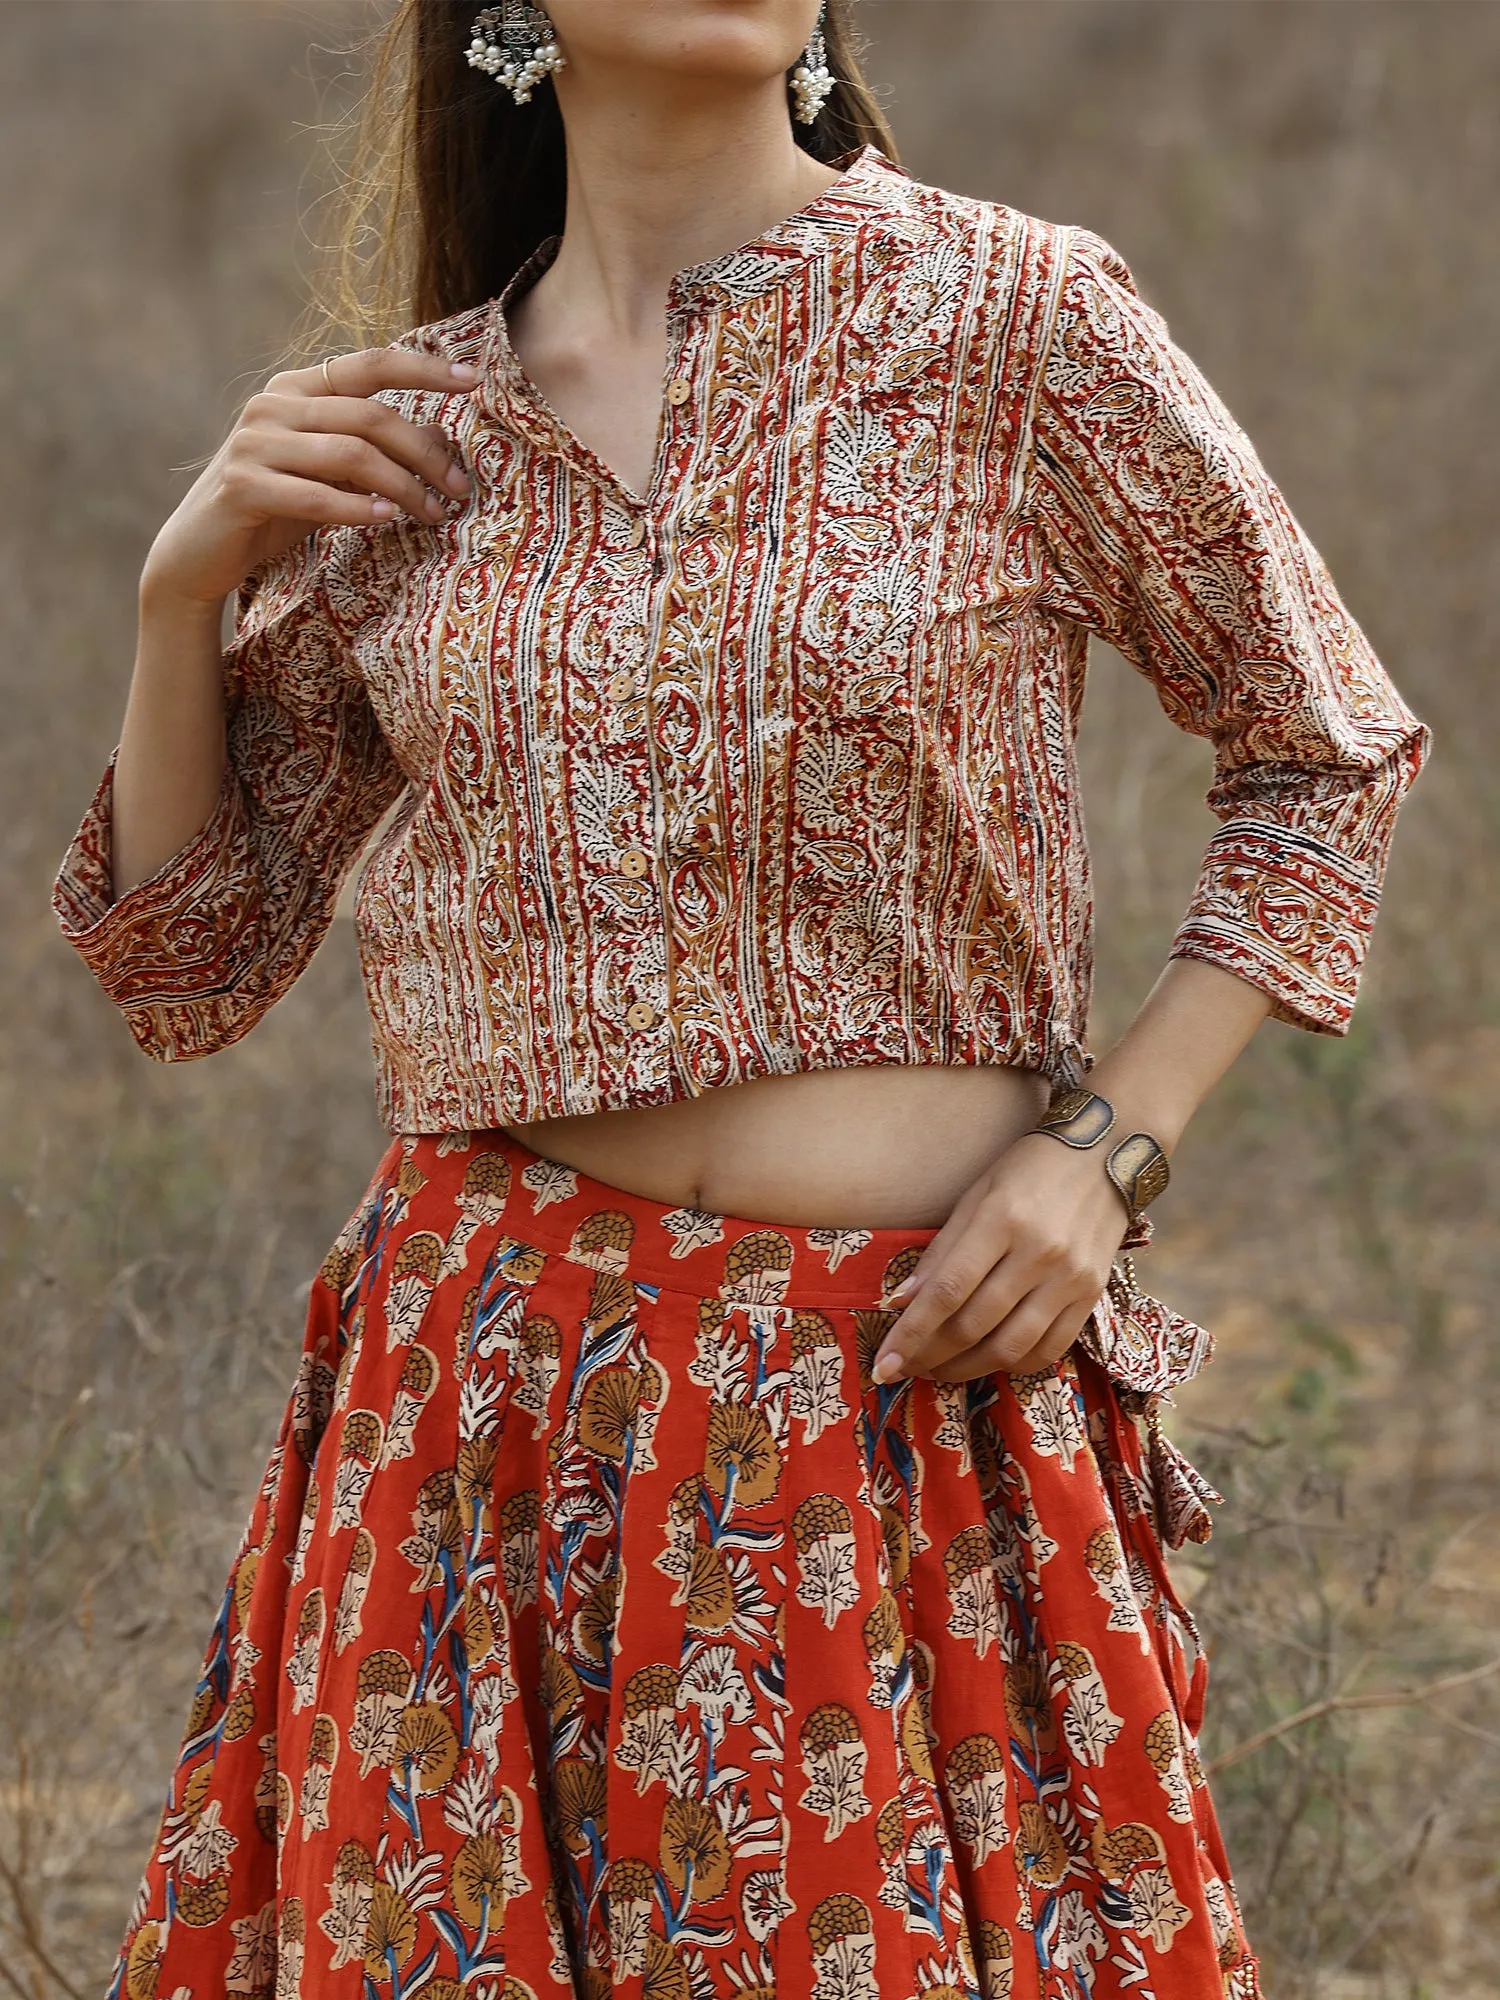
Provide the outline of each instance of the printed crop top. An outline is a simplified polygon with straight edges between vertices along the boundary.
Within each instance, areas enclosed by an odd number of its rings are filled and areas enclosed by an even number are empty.
[[[326,932],[344,879],[368,846],[354,904],[384,1121],[393,1132],[465,1130],[676,1099],[765,1074],[878,1063],[1015,1064],[1071,1081],[1084,1074],[1093,910],[1073,748],[1091,632],[1149,676],[1171,721],[1213,741],[1215,832],[1173,948],[1264,988],[1281,1019],[1335,1034],[1348,1025],[1398,806],[1429,746],[1239,427],[1102,239],[917,182],[868,146],[829,190],[749,244],[678,273],[668,293],[668,379],[650,491],[636,496],[560,422],[518,366],[504,308],[556,253],[550,238],[497,299],[407,332],[395,344],[479,363],[477,391],[382,390],[412,421],[441,423],[475,482],[450,520],[322,527],[242,582],[225,663],[230,761],[212,817],[158,873],[110,902],[111,762],[63,863],[53,895],[58,919],[148,1054],[196,1058],[236,1040],[289,988]]]

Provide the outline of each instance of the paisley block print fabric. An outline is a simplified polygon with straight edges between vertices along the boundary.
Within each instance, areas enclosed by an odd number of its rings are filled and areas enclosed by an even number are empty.
[[[1092,894],[1073,752],[1090,633],[1105,637],[1151,680],[1172,721],[1214,743],[1216,832],[1173,948],[1262,986],[1282,1019],[1336,1034],[1348,1025],[1397,809],[1428,745],[1240,428],[1100,238],[913,181],[869,146],[826,193],[749,244],[677,274],[668,296],[669,388],[650,490],[634,495],[560,422],[518,366],[504,311],[556,252],[549,239],[499,298],[405,333],[395,344],[478,363],[476,394],[381,390],[377,400],[444,431],[474,480],[470,501],[444,522],[322,528],[242,582],[226,665],[230,758],[217,808],[196,837],[152,877],[110,904],[112,759],[60,870],[54,901],[62,925],[152,1056],[197,1057],[243,1035],[298,975],[329,924],[342,882],[389,811],[360,879],[355,920],[374,1029],[380,1110],[392,1132],[469,1130],[678,1098],[766,1074],[869,1063],[1016,1064],[1071,1083],[1084,1072]]]
[[[231,1574],[111,2000],[562,2000],[1202,2000],[1259,1993],[1196,1744],[1206,1664],[1162,1556],[1162,1496],[1138,1421],[1149,1400],[1109,1374],[1086,1342],[1044,1373],[875,1387],[867,1365],[893,1312],[878,1307],[934,1231],[781,1228],[643,1201],[489,1133],[396,1139],[313,1285],[300,1375]],[[1206,1350],[1134,1354],[1130,1379],[1178,1379]]]

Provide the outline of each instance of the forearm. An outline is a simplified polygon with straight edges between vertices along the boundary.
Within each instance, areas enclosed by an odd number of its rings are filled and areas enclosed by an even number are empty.
[[[1134,1131],[1145,1131],[1170,1152],[1198,1106],[1267,1016],[1272,1002],[1260,990],[1211,964],[1174,958],[1129,1028],[1089,1075],[1089,1086],[1113,1104],[1117,1121],[1104,1145],[1078,1152],[1043,1134],[1027,1133],[1008,1148],[965,1193],[910,1275],[889,1297],[901,1309],[871,1367],[881,1383],[913,1370],[952,1382],[998,1367],[1023,1372],[1051,1366],[1075,1338],[1100,1297],[1129,1217],[1103,1166],[1110,1145]]]
[[[1241,1052],[1270,1011],[1271,999],[1260,989],[1212,964],[1184,958],[1171,959],[1129,1028],[1092,1070],[1087,1085],[1113,1103],[1118,1117],[1111,1140],[1137,1130],[1148,1132],[1170,1155],[1199,1105]]]
[[[220,636],[223,602],[185,599],[155,590],[143,579],[140,592],[138,648],[113,779],[112,879],[115,898],[150,876],[184,847],[208,820],[219,797],[227,755]]]

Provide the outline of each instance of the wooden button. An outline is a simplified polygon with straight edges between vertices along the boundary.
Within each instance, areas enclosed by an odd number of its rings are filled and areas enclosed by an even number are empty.
[[[688,400],[691,394],[691,383],[686,377],[672,378],[667,390],[668,401],[675,406],[680,406]]]
[[[626,539],[629,546],[633,548],[639,548],[644,544],[647,532],[646,523],[644,517],[636,517],[630,524],[626,532]]]
[[[618,703],[630,699],[635,690],[633,677],[629,672],[621,671],[611,676],[608,686],[610,697]]]
[[[627,1008],[625,1017],[628,1024],[634,1029],[644,1029],[650,1027],[656,1019],[655,1009],[646,1001],[636,1001]]]
[[[637,848],[629,848],[621,852],[618,858],[619,871],[630,877],[635,878],[643,877],[648,871],[650,866],[650,858],[644,850]]]

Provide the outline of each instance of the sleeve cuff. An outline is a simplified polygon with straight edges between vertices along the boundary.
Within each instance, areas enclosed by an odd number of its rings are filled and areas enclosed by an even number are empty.
[[[159,1061],[179,1060],[210,1053],[247,1029],[246,989],[255,969],[261,917],[258,878],[246,804],[236,773],[227,766],[215,809],[198,833],[152,875],[111,900],[112,794],[116,750],[63,860],[50,900],[63,934],[83,958],[107,996],[122,1010],[137,1044]]]
[[[1315,1032],[1342,1036],[1348,1029],[1379,901],[1377,872],[1311,836],[1251,818],[1229,820],[1209,844],[1189,910],[1175,936],[1170,955],[1215,964],[1269,994],[1274,1019]]]

